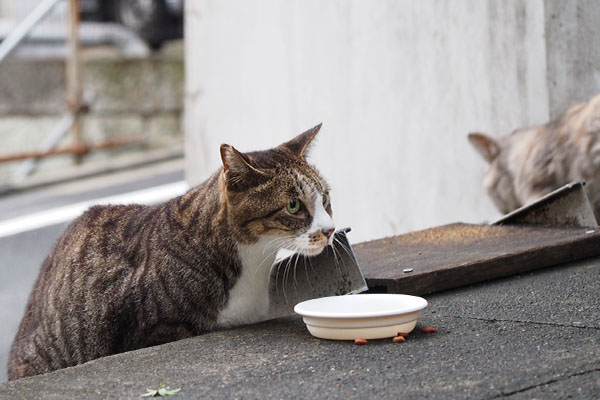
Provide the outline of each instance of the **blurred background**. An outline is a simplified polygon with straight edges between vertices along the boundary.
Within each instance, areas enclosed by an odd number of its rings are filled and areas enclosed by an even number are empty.
[[[114,145],[112,151],[91,151],[83,157],[76,157],[76,166],[82,162],[88,164],[103,160],[121,158],[133,152],[177,147],[182,154],[183,133],[181,127],[183,103],[183,1],[147,0],[74,1],[80,12],[81,22],[77,24],[77,51],[72,51],[68,42],[71,24],[69,1],[0,0],[0,39],[4,39],[24,22],[46,10],[46,14],[26,32],[25,39],[0,61],[0,157],[53,149],[65,149],[79,141],[94,150],[98,147]],[[46,157],[40,160],[34,169],[25,173],[22,162],[0,162],[0,187],[22,182],[31,175],[64,172],[73,166],[74,152],[66,155]],[[69,132],[63,120],[69,114],[78,116],[77,132]],[[70,65],[76,65],[76,74],[66,72]]]
[[[4,380],[6,357],[41,262],[69,221],[91,204],[102,202],[159,202],[201,182],[220,166],[219,145],[227,142],[242,151],[261,150],[277,145],[323,121],[323,127],[309,157],[331,184],[334,218],[338,227],[352,226],[351,240],[355,243],[453,222],[482,223],[500,216],[480,185],[486,166],[466,140],[468,132],[479,131],[500,137],[518,127],[548,122],[571,104],[585,101],[600,91],[600,4],[593,0],[428,1],[424,2],[389,0],[370,2],[354,0],[255,1],[239,0],[112,0],[108,1],[44,0],[0,0],[0,50],[22,30],[24,39],[0,60],[0,275],[0,375]]]

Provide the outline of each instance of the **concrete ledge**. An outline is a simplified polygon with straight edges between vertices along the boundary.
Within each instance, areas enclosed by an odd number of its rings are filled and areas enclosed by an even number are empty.
[[[159,111],[181,111],[183,102],[183,60],[181,54],[173,56],[140,58],[131,59],[117,57],[93,56],[84,57],[82,69],[84,98],[89,100],[92,112],[105,113],[113,113],[136,112],[150,114]],[[61,114],[67,111],[65,89],[65,68],[63,60],[34,60],[10,59],[4,63],[0,69],[0,115],[50,115]]]
[[[0,399],[137,399],[149,388],[155,388],[163,381],[172,388],[182,388],[173,399],[219,398],[436,398],[453,399],[476,398],[565,398],[570,395],[579,398],[598,398],[600,393],[600,315],[594,311],[600,309],[599,286],[600,261],[591,260],[428,296],[430,304],[421,317],[417,329],[404,344],[395,344],[388,340],[371,341],[367,346],[356,346],[350,342],[325,341],[311,337],[299,317],[289,317],[232,330],[216,332],[185,340],[92,361],[86,364],[44,375],[0,384]],[[439,330],[434,334],[420,333],[419,326],[433,325]]]

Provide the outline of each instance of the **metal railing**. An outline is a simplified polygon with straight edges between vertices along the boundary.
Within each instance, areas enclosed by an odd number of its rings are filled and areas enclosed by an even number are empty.
[[[74,154],[76,164],[80,162],[82,157],[91,150],[117,147],[143,142],[142,138],[135,138],[127,140],[114,139],[92,145],[86,145],[83,140],[81,130],[80,116],[89,109],[89,105],[83,103],[82,78],[81,44],[79,39],[80,13],[78,0],[68,0],[69,6],[69,27],[67,37],[66,78],[66,100],[68,108],[68,112],[49,133],[36,151],[0,156],[0,162],[6,162],[20,160],[26,160],[13,175],[13,181],[18,182],[26,178],[35,167],[38,160],[44,157],[61,154]],[[66,0],[42,0],[13,30],[0,44],[0,64],[5,60],[57,4]],[[57,144],[70,131],[73,136],[73,145],[58,149]]]
[[[32,29],[37,26],[39,22],[43,20],[46,15],[60,2],[64,0],[42,0],[13,30],[0,44],[0,63],[30,34]]]

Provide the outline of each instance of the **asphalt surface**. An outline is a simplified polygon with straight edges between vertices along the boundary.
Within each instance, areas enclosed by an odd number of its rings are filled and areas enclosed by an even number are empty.
[[[8,194],[0,197],[0,226],[5,221],[81,202],[158,186],[183,180],[183,163],[180,159],[138,168],[131,168],[120,173],[107,175]],[[6,365],[9,349],[23,314],[25,306],[41,265],[56,240],[70,222],[64,222],[0,238],[0,322],[0,382],[6,381]]]
[[[352,343],[322,340],[311,337],[299,317],[293,316],[226,331],[215,332],[173,343],[100,359],[75,367],[36,377],[0,384],[0,399],[135,399],[164,382],[169,387],[182,389],[173,399],[221,398],[228,399],[312,398],[495,399],[571,398],[584,399],[600,399],[600,259],[595,259],[488,282],[427,296],[430,305],[422,314],[416,329],[403,344],[395,344],[388,340],[374,340],[364,347]],[[419,330],[424,326],[435,326],[438,332],[426,335]]]

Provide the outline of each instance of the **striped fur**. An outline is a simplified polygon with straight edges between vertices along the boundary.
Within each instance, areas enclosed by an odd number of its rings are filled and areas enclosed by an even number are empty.
[[[96,358],[185,338],[223,327],[260,320],[268,303],[264,293],[254,293],[244,276],[255,277],[256,270],[265,271],[259,279],[267,279],[270,266],[258,268],[256,246],[267,243],[273,254],[283,246],[308,254],[314,252],[314,242],[310,248],[294,244],[297,237],[309,235],[321,250],[331,241],[328,233],[333,226],[313,225],[314,201],[318,196],[328,198],[328,187],[315,168],[309,165],[304,158],[306,148],[318,132],[320,125],[272,150],[242,154],[229,145],[221,146],[223,166],[204,183],[181,196],[156,206],[118,205],[92,207],[72,223],[58,240],[42,266],[10,353],[8,365],[9,380],[39,374],[82,363]],[[287,203],[298,198],[304,207],[293,216],[287,209]],[[331,221],[331,207],[328,200],[323,205]],[[245,267],[257,269],[244,274]]]
[[[534,127],[517,129],[512,134],[496,139],[477,133],[471,133],[468,139],[489,164],[483,183],[486,190],[500,211],[506,213],[536,200],[555,189],[575,180],[585,180],[587,192],[597,217],[600,217],[600,94],[588,102],[571,107],[554,121]]]

